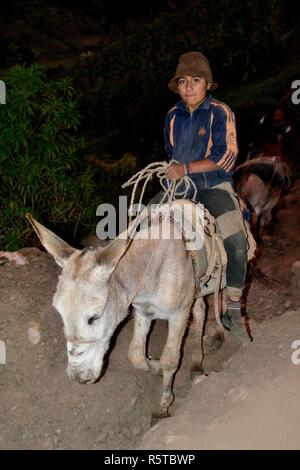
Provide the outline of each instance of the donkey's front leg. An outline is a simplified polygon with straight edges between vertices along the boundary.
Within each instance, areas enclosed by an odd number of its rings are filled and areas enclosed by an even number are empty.
[[[149,371],[149,364],[146,358],[146,340],[150,327],[152,320],[146,316],[134,310],[134,331],[132,340],[130,345],[129,350],[128,356],[130,360],[134,367],[144,370]]]
[[[186,328],[189,311],[188,309],[182,312],[178,312],[169,322],[168,327],[168,334],[167,341],[160,360],[161,367],[163,375],[163,381],[162,394],[159,406],[158,412],[154,413],[153,417],[158,418],[163,418],[169,416],[168,410],[174,398],[172,390],[174,375],[178,367],[180,356],[180,352],[183,336]]]

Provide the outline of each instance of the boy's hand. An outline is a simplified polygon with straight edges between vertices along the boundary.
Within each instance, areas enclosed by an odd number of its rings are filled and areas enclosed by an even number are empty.
[[[172,181],[181,179],[183,177],[186,175],[186,171],[185,166],[184,164],[172,163],[165,171],[165,173],[168,179]]]

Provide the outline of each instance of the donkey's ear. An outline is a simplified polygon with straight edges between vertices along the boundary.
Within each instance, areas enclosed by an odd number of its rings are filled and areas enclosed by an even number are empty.
[[[95,258],[97,265],[100,265],[106,268],[109,275],[113,272],[121,258],[124,255],[131,240],[118,238],[111,242],[103,249],[97,253]]]
[[[26,217],[29,221],[34,229],[37,235],[45,249],[53,256],[56,262],[60,267],[64,267],[65,263],[70,256],[78,250],[77,250],[69,245],[52,232],[46,228],[34,219],[31,214],[27,214]]]

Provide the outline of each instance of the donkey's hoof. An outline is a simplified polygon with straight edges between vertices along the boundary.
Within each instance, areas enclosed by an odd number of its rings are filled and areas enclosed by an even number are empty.
[[[190,370],[190,377],[192,381],[198,376],[202,375],[204,374],[204,370],[202,366],[192,366]]]
[[[158,410],[157,412],[153,412],[152,414],[151,421],[151,426],[155,425],[159,420],[170,417],[168,410]]]
[[[204,348],[206,353],[213,352],[218,350],[222,347],[225,340],[225,332],[215,331],[211,336],[207,336],[204,341]]]
[[[225,340],[225,336],[224,332],[217,331],[211,336],[210,350],[213,351],[220,349],[222,347]]]

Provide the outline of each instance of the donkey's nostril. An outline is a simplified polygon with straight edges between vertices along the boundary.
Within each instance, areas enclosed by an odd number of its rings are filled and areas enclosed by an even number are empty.
[[[84,353],[82,352],[77,352],[76,348],[71,348],[73,349],[69,350],[69,354],[76,357],[81,355]]]

